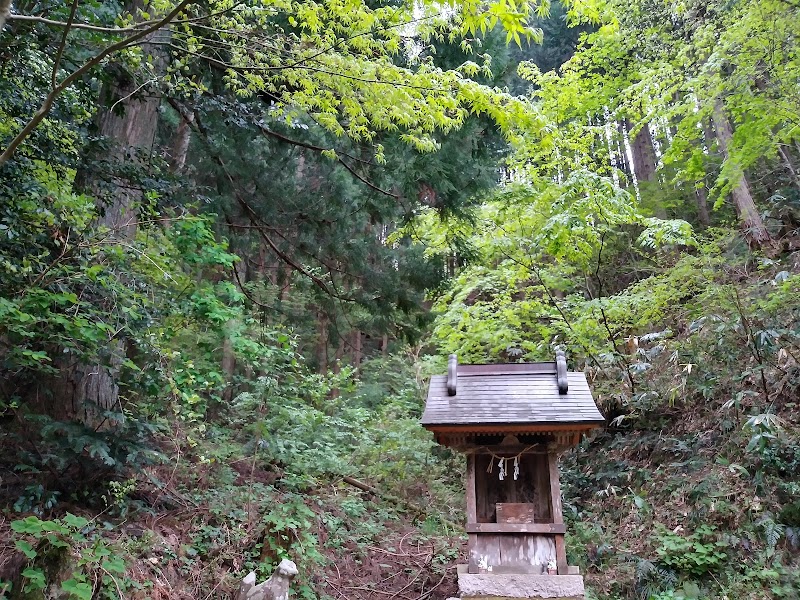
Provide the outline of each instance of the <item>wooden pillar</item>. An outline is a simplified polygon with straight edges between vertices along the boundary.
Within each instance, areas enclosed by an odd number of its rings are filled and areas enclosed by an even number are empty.
[[[467,462],[466,493],[466,503],[467,523],[477,523],[476,478],[476,458],[475,454],[471,453],[466,456]],[[478,567],[474,553],[477,543],[477,533],[468,533],[468,555],[469,559],[468,572],[473,573],[478,573]]]
[[[561,499],[560,482],[558,466],[558,455],[554,452],[548,452],[548,459],[550,478],[550,493],[551,499],[552,521],[555,524],[563,524],[563,517]],[[557,571],[558,575],[564,575],[568,574],[568,566],[566,556],[565,540],[563,534],[555,534],[555,540]]]

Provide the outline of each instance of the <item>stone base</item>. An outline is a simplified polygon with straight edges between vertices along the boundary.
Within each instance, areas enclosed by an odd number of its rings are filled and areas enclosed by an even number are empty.
[[[469,574],[465,565],[458,565],[458,577],[459,591],[461,599],[482,600],[544,599],[561,600],[584,600],[584,590],[583,577],[579,575],[538,575],[516,574]]]

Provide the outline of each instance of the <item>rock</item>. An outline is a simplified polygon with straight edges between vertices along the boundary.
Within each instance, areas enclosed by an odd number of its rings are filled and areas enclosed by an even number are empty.
[[[459,591],[462,600],[469,599],[525,599],[584,600],[584,590],[583,577],[578,575],[554,575],[492,574],[472,574],[459,572],[458,577]]]

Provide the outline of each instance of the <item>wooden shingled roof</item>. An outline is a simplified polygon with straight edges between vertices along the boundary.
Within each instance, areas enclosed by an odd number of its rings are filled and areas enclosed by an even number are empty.
[[[476,434],[582,432],[602,425],[605,421],[595,404],[585,375],[580,372],[566,372],[566,358],[559,352],[556,362],[485,365],[459,365],[452,355],[448,375],[432,376],[425,408],[421,421],[423,426],[437,433],[472,433]]]

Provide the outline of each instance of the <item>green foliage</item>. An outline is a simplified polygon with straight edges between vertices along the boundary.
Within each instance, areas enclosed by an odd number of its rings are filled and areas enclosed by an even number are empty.
[[[635,583],[639,598],[643,600],[649,600],[657,598],[673,598],[671,589],[675,586],[677,579],[673,571],[659,566],[650,561],[643,559],[638,559],[635,564]]]
[[[211,65],[220,71],[220,84],[232,97],[248,99],[263,93],[275,99],[271,112],[292,127],[306,115],[335,136],[372,143],[379,132],[396,132],[399,139],[422,153],[439,148],[433,132],[459,129],[468,114],[489,114],[508,136],[518,135],[519,128],[537,123],[536,113],[527,109],[527,103],[496,88],[485,87],[464,76],[472,71],[467,62],[459,69],[444,70],[419,56],[420,51],[403,52],[407,26],[413,24],[415,40],[426,48],[434,41],[462,42],[469,47],[471,38],[499,26],[506,34],[506,43],[541,38],[533,21],[547,14],[549,3],[500,1],[486,3],[452,2],[444,13],[436,2],[400,3],[373,6],[363,2],[295,5],[288,2],[271,3],[267,12],[256,6],[231,8],[217,1],[206,5],[165,3],[149,8],[149,13],[102,10],[93,5],[76,7],[76,21],[100,23],[100,27],[87,32],[79,28],[74,42],[60,46],[57,35],[42,36],[35,47],[41,79],[52,69],[52,95],[72,90],[70,82],[93,70],[105,55],[149,82],[168,80],[172,94],[190,96],[216,87],[205,72]],[[120,35],[129,34],[135,22],[165,19],[174,32],[169,68],[157,68],[157,60],[132,43],[114,45]],[[41,116],[27,114],[1,132],[9,140],[29,121],[41,128]],[[264,50],[275,42],[284,49],[280,55]],[[70,74],[58,72],[65,64],[75,65]],[[55,9],[56,20],[67,20],[62,11]],[[54,64],[49,53],[55,51],[56,60],[69,59]],[[24,143],[20,153],[30,152]]]
[[[124,246],[106,244],[104,232],[85,227],[95,214],[94,204],[85,197],[67,193],[63,180],[52,190],[59,195],[51,210],[41,210],[35,202],[18,202],[6,215],[8,243],[0,242],[0,251],[7,276],[2,278],[0,336],[10,349],[2,353],[2,367],[7,383],[0,410],[18,415],[26,430],[21,435],[38,441],[34,450],[21,443],[17,463],[23,468],[71,473],[88,485],[97,478],[122,471],[127,465],[148,465],[161,456],[150,446],[158,424],[141,417],[174,414],[193,422],[203,417],[208,406],[228,383],[222,375],[212,349],[221,345],[227,322],[235,318],[251,327],[255,320],[244,314],[243,298],[228,283],[210,284],[197,277],[208,270],[231,267],[235,259],[223,244],[215,241],[208,218],[181,215],[150,228],[142,228],[136,240]],[[47,403],[60,378],[73,376],[68,369],[77,362],[108,366],[118,377],[125,403],[100,415],[111,428],[93,428],[73,420],[68,407],[72,400],[58,396]],[[270,342],[254,343],[248,337],[232,347],[244,363],[255,364],[271,359]],[[115,341],[124,336],[137,352],[120,359]],[[189,339],[207,352],[190,357],[185,349]],[[35,508],[48,502],[21,500],[20,509]]]
[[[771,446],[776,439],[782,429],[781,419],[773,414],[766,413],[751,416],[744,425],[745,431],[752,434],[745,451],[751,452],[757,450],[762,451]]]
[[[689,535],[683,536],[677,534],[662,527],[656,538],[659,545],[656,550],[660,563],[681,573],[698,576],[703,576],[716,571],[724,564],[728,557],[727,553],[723,551],[728,545],[717,538],[716,530],[708,525],[701,525]]]
[[[34,516],[11,522],[11,528],[16,533],[15,547],[24,554],[28,565],[22,572],[24,591],[44,590],[49,583],[46,578],[53,562],[66,561],[72,575],[59,583],[61,590],[70,598],[89,600],[95,597],[94,587],[99,581],[101,597],[111,597],[126,586],[120,581],[126,569],[125,563],[99,534],[95,526],[87,519],[67,513],[64,518],[44,521]]]
[[[777,518],[778,522],[789,527],[797,528],[800,527],[800,501],[795,501],[783,506]]]
[[[767,558],[770,559],[774,556],[778,543],[785,533],[785,526],[775,521],[770,514],[765,514],[757,523],[762,532],[766,544],[765,553]]]
[[[318,550],[318,541],[311,531],[316,520],[316,513],[309,508],[302,496],[292,494],[283,497],[281,502],[261,517],[264,534],[264,540],[261,545],[256,545],[254,549],[259,551],[261,557],[272,557],[272,560],[254,564],[264,577],[268,577],[280,561],[285,558],[300,560],[304,563],[321,565],[325,560]]]
[[[703,597],[697,584],[691,583],[685,583],[679,591],[670,590],[652,595],[647,597],[647,600],[690,600],[698,599]]]
[[[262,418],[244,430],[252,435],[257,448],[262,449],[267,458],[282,465],[291,479],[303,488],[320,475],[340,473],[347,462],[348,451],[357,441],[369,416],[365,409],[349,406],[343,402],[330,401],[329,394],[337,385],[337,380],[316,376],[304,376],[300,370],[292,367],[280,378],[275,376],[263,377],[257,381],[252,392],[245,392],[238,397],[233,408],[240,415],[263,414]],[[346,374],[338,380],[347,384]]]
[[[564,484],[569,554],[604,598],[794,597],[800,461],[796,440],[800,277],[794,260],[754,255],[725,227],[700,231],[701,198],[717,204],[714,223],[734,221],[725,199],[743,174],[786,249],[797,230],[796,192],[798,9],[782,0],[734,3],[580,2],[556,9],[560,21],[542,24],[548,2],[368,3],[278,2],[266,4],[191,3],[172,25],[168,61],[136,43],[76,77],[1,170],[0,207],[0,416],[12,425],[0,437],[14,510],[39,515],[15,522],[23,583],[31,592],[55,586],[74,599],[126,593],[125,564],[94,523],[71,515],[44,521],[69,504],[103,505],[109,518],[161,517],[179,503],[180,542],[164,544],[158,527],[123,542],[152,571],[138,591],[157,584],[161,567],[197,584],[190,597],[221,594],[244,569],[266,576],[281,557],[292,557],[309,572],[328,568],[328,557],[345,554],[355,562],[404,518],[432,537],[463,517],[460,458],[438,447],[418,424],[426,373],[443,358],[419,356],[423,351],[457,352],[462,362],[550,360],[556,347],[568,350],[572,368],[585,369],[611,427],[565,462]],[[11,18],[0,51],[0,141],[4,146],[20,131],[52,86],[123,34],[114,29],[165,15],[175,2],[156,2],[133,16],[110,4],[77,3],[73,29]],[[91,124],[105,118],[106,92],[123,81],[139,87],[114,108],[160,93],[164,99],[155,145],[108,161],[115,140],[95,140]],[[75,421],[65,390],[81,364],[107,368],[120,394],[99,428]],[[136,238],[119,240],[97,224],[105,207],[100,190],[142,192]],[[657,165],[652,181],[633,183],[628,151],[640,131],[652,135]],[[513,53],[530,60],[517,71],[531,85],[528,98],[494,86],[509,79]],[[552,57],[520,46],[540,37],[539,26],[557,32]],[[734,128],[726,152],[714,137],[715,108]],[[300,580],[295,593],[309,599],[323,594],[322,575]],[[71,576],[61,583],[45,564],[53,553],[68,560]],[[192,134],[184,166],[167,166],[174,155],[184,129]],[[434,551],[425,566],[433,569],[458,556],[456,546]],[[37,17],[65,22],[68,5],[37,8]]]
[[[448,452],[439,455],[431,436],[417,425],[422,403],[420,390],[406,359],[401,357],[375,358],[362,366],[362,378],[354,379],[352,372],[344,369],[338,375],[325,377],[305,374],[298,363],[286,365],[284,370],[258,380],[252,392],[245,392],[237,398],[231,412],[232,424],[242,423],[242,432],[253,446],[255,457],[280,467],[282,488],[300,492],[315,488],[321,482],[345,476],[353,476],[386,486],[386,493],[415,504],[422,489],[429,489],[438,496],[442,512],[455,514],[460,507],[450,500],[453,487],[461,486],[456,458]]]
[[[145,345],[153,336],[147,327],[156,317],[177,319],[184,308],[173,303],[185,295],[199,269],[231,265],[235,257],[224,251],[225,246],[214,241],[209,219],[185,215],[177,218],[163,230],[157,228],[143,231],[135,243],[125,246],[106,244],[106,233],[86,228],[96,215],[93,200],[68,192],[68,182],[59,181],[56,187],[43,187],[44,208],[32,197],[5,206],[6,239],[0,244],[0,261],[7,276],[3,277],[0,332],[11,348],[4,354],[4,368],[23,376],[53,373],[62,354],[79,356],[86,361],[108,361],[103,352],[111,341],[124,334],[135,337]],[[208,295],[188,295],[197,318],[213,320]]]
[[[43,182],[34,180],[28,194],[3,203],[2,226],[5,235],[0,240],[0,267],[4,273],[0,305],[1,333],[7,337],[10,348],[3,357],[9,368],[53,372],[53,358],[42,345],[45,330],[49,342],[63,345],[67,352],[78,350],[97,353],[99,347],[115,330],[81,293],[84,287],[103,288],[113,284],[113,280],[103,274],[100,239],[85,239],[80,233],[94,217],[94,205],[89,197],[73,195],[52,169],[42,168],[36,172]],[[70,285],[78,276],[83,285]]]
[[[609,2],[582,13],[583,4],[572,6],[569,14],[576,20],[593,13],[600,26],[584,35],[575,55],[558,70],[546,71],[526,62],[520,65],[520,75],[533,83],[532,95],[544,118],[558,126],[544,129],[520,144],[519,165],[525,172],[554,179],[577,169],[588,168],[632,185],[632,175],[625,146],[630,143],[632,155],[638,153],[634,139],[642,129],[648,129],[659,151],[654,155],[659,167],[654,181],[641,182],[641,173],[636,174],[643,207],[683,218],[697,214],[694,192],[710,195],[720,216],[734,218],[726,206],[726,197],[744,175],[757,171],[780,185],[792,178],[794,169],[781,145],[797,142],[794,116],[798,111],[796,99],[786,94],[783,78],[798,68],[797,7],[786,10],[781,0],[765,3],[750,1],[731,6],[716,1],[702,7],[641,2]],[[735,133],[725,149],[716,144],[712,116],[720,126],[720,114],[731,122]],[[775,192],[753,186],[753,191],[763,202]],[[782,40],[780,52],[769,50],[778,38]]]
[[[571,236],[581,237],[591,254],[576,255],[577,264],[562,256],[567,263],[554,267],[547,264],[549,253],[547,245],[538,250],[544,255],[539,263],[530,256],[524,258],[490,259],[496,266],[474,266],[464,270],[454,282],[450,291],[440,297],[435,307],[445,312],[437,319],[434,335],[444,353],[455,352],[469,360],[482,361],[488,356],[530,360],[545,360],[551,355],[551,345],[564,344],[580,356],[613,356],[624,337],[646,332],[651,323],[665,319],[679,303],[700,293],[714,277],[722,258],[713,250],[698,256],[685,256],[672,268],[631,285],[621,292],[587,299],[580,286],[603,262],[601,251],[606,239],[616,235],[611,228],[600,227],[591,235],[572,226],[565,226],[561,235],[570,236],[563,245],[574,248]],[[503,244],[503,238],[495,236],[496,243]],[[505,243],[513,243],[510,234]]]

